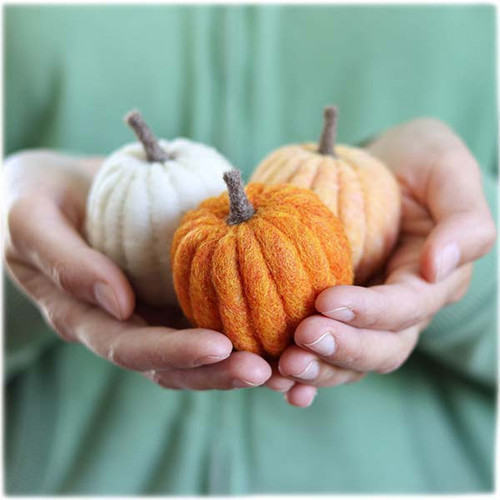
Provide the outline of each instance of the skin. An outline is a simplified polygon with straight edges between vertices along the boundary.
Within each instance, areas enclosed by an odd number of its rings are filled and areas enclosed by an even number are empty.
[[[284,390],[289,404],[304,407],[311,404],[319,387],[328,387],[357,381],[369,372],[390,373],[402,365],[416,346],[419,335],[441,308],[459,300],[465,295],[471,279],[473,261],[485,255],[494,246],[496,231],[482,188],[480,172],[477,163],[463,142],[444,123],[426,118],[412,121],[389,130],[368,146],[369,151],[382,160],[392,169],[401,185],[403,194],[402,231],[399,242],[382,275],[373,280],[372,287],[340,286],[323,291],[315,301],[318,314],[305,319],[295,331],[295,344],[282,353],[272,378],[266,383],[273,388]]]
[[[283,392],[289,404],[300,407],[311,405],[318,388],[354,382],[369,372],[390,373],[406,360],[417,343],[419,335],[439,309],[463,297],[470,282],[472,262],[487,253],[494,244],[496,232],[482,189],[478,165],[461,140],[444,124],[433,119],[418,119],[385,132],[367,148],[392,169],[403,187],[403,210],[402,235],[383,275],[376,277],[370,287],[340,286],[323,291],[316,300],[317,314],[305,319],[295,331],[295,344],[287,349],[276,363],[270,363],[250,352],[233,352],[229,338],[216,331],[189,328],[178,309],[158,311],[135,303],[134,293],[124,274],[110,259],[89,247],[82,236],[86,197],[93,177],[103,159],[70,157],[49,151],[25,151],[6,160],[4,171],[6,228],[5,259],[8,272],[41,311],[48,324],[66,341],[81,343],[98,355],[121,367],[139,372],[156,384],[166,388],[199,390],[244,388],[265,385],[273,390]]]

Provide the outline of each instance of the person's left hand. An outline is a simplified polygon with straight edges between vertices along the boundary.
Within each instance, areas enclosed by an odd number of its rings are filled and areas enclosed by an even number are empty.
[[[494,246],[495,228],[482,190],[480,173],[476,162],[461,140],[445,124],[433,119],[419,119],[389,130],[367,148],[391,167],[402,187],[402,223],[400,240],[387,265],[382,283],[371,287],[339,286],[325,290],[316,299],[316,309],[320,314],[306,318],[297,328],[294,337],[295,343],[282,354],[267,385],[271,389],[284,392],[290,405],[305,407],[312,403],[318,387],[334,386],[359,380],[368,372],[389,373],[401,366],[416,346],[420,333],[441,308],[462,298],[466,293],[471,277],[473,261],[486,254]]]

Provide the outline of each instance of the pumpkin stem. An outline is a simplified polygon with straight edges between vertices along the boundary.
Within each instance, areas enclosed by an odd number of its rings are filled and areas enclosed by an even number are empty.
[[[230,210],[226,222],[230,225],[234,225],[239,224],[248,220],[255,214],[255,209],[247,197],[245,192],[244,185],[240,171],[234,169],[224,173],[223,178],[228,190],[230,205]]]
[[[134,109],[125,116],[124,121],[132,128],[140,142],[141,142],[144,148],[148,162],[163,162],[170,159],[169,155],[161,148],[156,137],[143,119],[141,113]]]
[[[336,136],[337,114],[337,106],[329,106],[324,109],[324,125],[322,133],[319,144],[318,150],[320,154],[335,157],[335,151],[334,151]]]

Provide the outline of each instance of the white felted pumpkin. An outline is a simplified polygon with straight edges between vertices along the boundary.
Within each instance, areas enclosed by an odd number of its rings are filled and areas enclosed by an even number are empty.
[[[232,169],[230,163],[213,148],[182,138],[169,141],[155,138],[137,111],[128,114],[125,119],[139,138],[140,142],[126,145],[110,155],[99,170],[91,187],[87,203],[86,230],[87,239],[91,246],[110,257],[127,275],[139,300],[150,305],[176,304],[177,300],[173,286],[170,262],[170,251],[173,235],[181,217],[186,212],[197,207],[204,199],[221,194],[225,189],[222,173]]]

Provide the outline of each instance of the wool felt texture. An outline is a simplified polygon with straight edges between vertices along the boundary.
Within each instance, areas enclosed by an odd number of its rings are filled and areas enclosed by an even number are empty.
[[[4,473],[6,495],[35,496],[127,497],[136,496],[226,496],[311,494],[331,498],[335,495],[456,494],[495,490],[495,434],[497,426],[497,250],[475,263],[472,284],[465,298],[441,311],[421,337],[416,351],[400,369],[389,375],[370,374],[358,383],[321,389],[312,406],[304,410],[285,404],[282,394],[263,388],[223,391],[164,390],[138,374],[118,368],[77,344],[58,341],[33,304],[5,277],[4,303],[5,436]],[[352,144],[413,117],[432,115],[448,123],[459,133],[477,158],[493,216],[498,217],[498,133],[496,49],[496,10],[494,5],[343,5],[137,5],[133,8],[110,5],[6,5],[4,12],[5,155],[27,147],[53,148],[93,155],[128,142],[126,129],[114,123],[136,101],[160,137],[185,136],[217,147],[250,178],[251,171],[268,152],[281,145],[320,134],[322,105],[337,98],[340,111],[338,142]],[[93,34],[82,43],[91,25]]]
[[[234,224],[233,207],[227,192],[203,201],[199,208],[186,214],[175,234],[171,250],[173,268],[174,284],[182,310],[188,319],[197,326],[224,332],[231,340],[236,349],[254,352],[262,355],[277,356],[291,343],[294,330],[303,319],[313,313],[315,297],[324,289],[338,284],[351,284],[353,275],[350,246],[342,224],[312,191],[290,185],[269,186],[253,183],[246,187],[246,197],[255,210],[255,214],[243,222]]]
[[[324,126],[321,137],[319,143],[318,152],[323,155],[331,156],[335,157],[335,153],[334,148],[336,139],[336,135],[337,113],[338,111],[336,106],[327,106],[324,111]]]
[[[255,214],[255,210],[253,206],[249,201],[245,194],[243,181],[241,175],[237,170],[226,172],[223,176],[224,181],[228,187],[228,191],[230,210],[226,222],[230,225],[239,224],[248,220]]]
[[[170,248],[174,232],[183,214],[196,206],[205,198],[220,194],[226,188],[221,175],[232,168],[229,162],[213,148],[184,138],[178,138],[171,141],[160,139],[154,147],[157,138],[141,123],[135,132],[145,140],[147,146],[141,143],[126,144],[108,157],[96,175],[88,197],[85,229],[87,238],[91,246],[107,255],[126,273],[140,301],[155,306],[166,304],[177,305],[177,299],[173,286],[170,261]],[[165,161],[149,161],[147,154],[152,158],[165,157]],[[127,116],[136,123],[137,114]]]
[[[150,128],[147,125],[138,111],[134,110],[125,115],[124,121],[133,129],[144,148],[146,155],[147,161],[151,163],[154,162],[163,162],[171,159],[159,145],[157,140]]]
[[[274,151],[262,160],[251,177],[250,182],[273,184],[287,183],[312,190],[343,223],[351,247],[356,283],[363,283],[383,265],[394,246],[399,233],[401,209],[401,198],[399,185],[390,170],[380,161],[364,150],[344,145],[335,145],[337,109],[329,106],[325,111],[325,124],[319,145],[311,143],[286,145]]]

